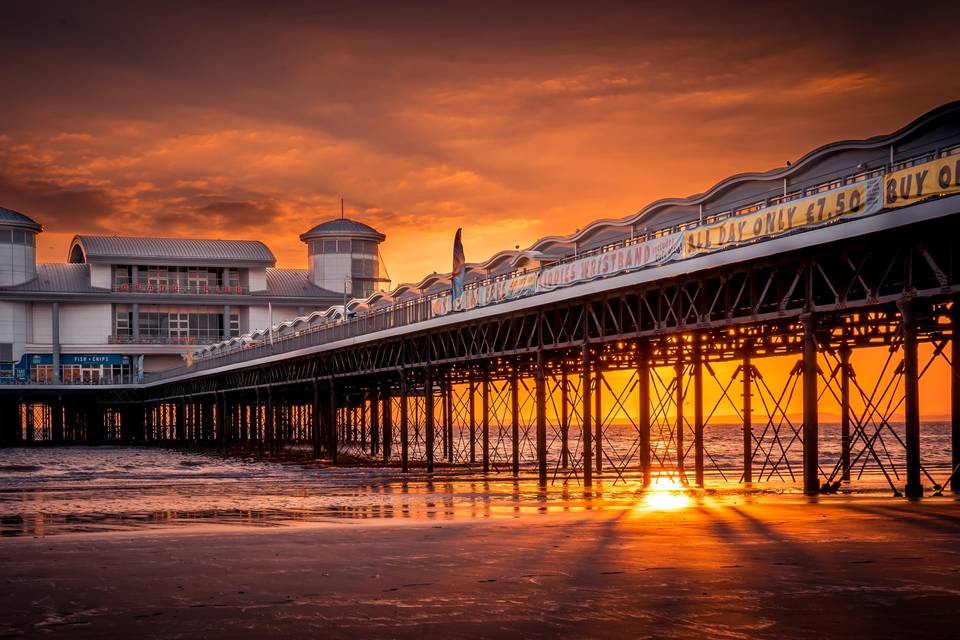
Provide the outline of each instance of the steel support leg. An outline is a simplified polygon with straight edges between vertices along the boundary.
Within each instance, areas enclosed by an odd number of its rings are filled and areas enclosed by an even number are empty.
[[[431,367],[429,364],[424,367],[424,383],[425,425],[425,438],[427,473],[433,473],[434,469],[434,431],[435,427],[434,410],[434,401],[432,375]]]
[[[338,453],[337,410],[337,403],[336,388],[332,379],[328,384],[328,403],[327,412],[328,428],[328,440],[329,454],[333,464],[337,464]]]
[[[676,458],[678,473],[680,479],[685,479],[684,462],[685,455],[684,412],[684,368],[682,347],[682,343],[678,348],[677,357],[677,361],[675,365],[676,396],[675,400],[676,410],[675,442],[676,446]]]
[[[382,434],[383,462],[389,462],[392,454],[393,423],[392,404],[389,384],[383,383],[381,394],[382,410],[381,418],[382,424]]]
[[[567,470],[569,463],[569,413],[568,380],[566,366],[564,362],[564,368],[561,375],[561,391],[560,395],[561,405],[560,427],[561,431],[561,444],[560,461],[562,469]]]
[[[318,380],[314,380],[312,386],[312,401],[311,424],[311,439],[314,458],[319,458],[321,454],[321,422],[322,408],[320,400],[320,392]]]
[[[752,382],[753,374],[750,350],[752,346],[748,344],[745,348],[742,366],[743,398],[743,438],[742,442],[743,458],[743,483],[752,483],[753,479],[752,470],[753,445],[752,424]]]
[[[960,493],[960,445],[960,300],[955,300],[951,307],[951,323],[952,327],[951,350],[951,455],[953,473],[950,482],[950,490],[955,493]]]
[[[919,372],[917,354],[917,336],[913,304],[907,299],[898,304],[901,315],[903,345],[902,343],[904,372],[903,379],[905,427],[906,478],[905,495],[909,497],[921,497],[924,491],[921,483],[920,454]]]
[[[543,353],[541,349],[537,354],[536,391],[537,444],[538,472],[539,484],[541,488],[545,488],[547,484],[547,460],[546,411],[546,376]]]
[[[704,424],[703,401],[703,361],[702,346],[698,336],[694,336],[695,343],[694,350],[694,360],[692,364],[693,369],[694,403],[694,439],[695,471],[695,482],[697,486],[704,487]]]
[[[519,388],[518,371],[515,363],[511,369],[510,385],[511,399],[512,459],[512,473],[515,478],[519,475],[519,424],[520,420],[519,413]]]
[[[489,454],[490,436],[490,414],[489,410],[490,392],[490,376],[489,371],[485,369],[481,385],[482,401],[482,417],[482,440],[481,447],[483,472],[488,473],[490,469],[490,458]]]
[[[401,469],[404,474],[409,471],[409,444],[408,399],[407,380],[405,371],[401,371],[400,376],[400,434],[401,456]]]
[[[588,488],[592,487],[592,466],[591,433],[592,424],[591,417],[591,368],[590,347],[585,342],[582,348],[581,382],[582,418],[582,446],[584,486]]]
[[[638,417],[639,457],[643,473],[643,486],[649,486],[652,482],[651,448],[650,437],[651,433],[650,414],[650,380],[648,342],[642,341],[637,344],[636,359],[636,364],[638,383]]]
[[[380,436],[382,428],[380,412],[380,399],[376,389],[373,389],[369,394],[370,402],[369,410],[370,414],[370,433],[371,449],[370,453],[374,457],[378,456],[380,452]]]
[[[469,459],[471,464],[476,463],[476,430],[475,407],[475,401],[476,385],[472,372],[470,375],[468,391],[469,395],[468,401],[469,423]]]
[[[811,495],[817,494],[820,488],[818,463],[819,449],[817,344],[815,332],[815,321],[812,315],[808,314],[802,317],[803,333],[803,440],[804,493]]]
[[[851,452],[850,421],[850,362],[851,348],[847,345],[842,345],[839,352],[840,358],[840,389],[841,447],[841,479],[845,482],[850,482]]]
[[[598,476],[602,474],[603,466],[603,425],[604,419],[602,407],[602,397],[603,375],[601,359],[597,357],[595,367],[594,396],[594,425],[595,469]]]
[[[447,462],[451,464],[454,462],[454,395],[452,379],[448,376],[445,388],[445,394],[446,398],[444,422],[445,424],[445,435],[444,439],[446,444],[447,458]]]

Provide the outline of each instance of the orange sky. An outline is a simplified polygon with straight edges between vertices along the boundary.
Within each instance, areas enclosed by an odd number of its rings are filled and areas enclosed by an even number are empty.
[[[125,2],[12,2],[0,4],[0,87],[0,204],[31,215],[47,228],[39,240],[40,260],[64,261],[70,237],[77,232],[264,239],[284,266],[305,267],[305,251],[297,234],[339,212],[339,193],[346,198],[347,214],[387,233],[382,251],[394,284],[449,269],[453,232],[463,226],[467,260],[479,262],[501,248],[528,245],[541,236],[569,232],[598,217],[628,215],[656,198],[698,193],[731,173],[775,168],[828,141],[889,133],[934,106],[960,97],[960,76],[953,71],[959,13],[956,3],[830,2],[797,4],[688,2],[587,4],[491,2],[474,5],[376,2],[350,7],[309,3],[219,3],[211,8],[178,1],[145,11]]]

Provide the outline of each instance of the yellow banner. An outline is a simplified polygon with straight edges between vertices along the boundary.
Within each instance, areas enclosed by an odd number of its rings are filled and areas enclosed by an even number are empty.
[[[884,177],[884,208],[895,208],[910,205],[931,196],[960,193],[960,156],[945,157],[888,174]]]
[[[684,258],[729,248],[740,244],[778,236],[798,229],[815,227],[845,216],[862,215],[880,210],[879,179],[871,179],[779,205],[762,209],[748,214],[732,217],[712,225],[695,228],[684,233],[683,250]]]

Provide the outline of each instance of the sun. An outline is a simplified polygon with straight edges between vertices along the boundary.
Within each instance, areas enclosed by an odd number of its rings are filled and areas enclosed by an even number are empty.
[[[692,501],[688,488],[672,477],[660,477],[653,480],[652,484],[643,490],[637,508],[646,511],[673,511],[688,507]]]

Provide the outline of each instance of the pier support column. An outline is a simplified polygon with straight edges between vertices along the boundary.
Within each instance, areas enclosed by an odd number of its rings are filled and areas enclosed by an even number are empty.
[[[266,394],[265,417],[265,434],[268,446],[268,451],[271,456],[275,453],[275,408],[273,404],[272,391],[270,387],[267,387]]]
[[[365,393],[360,395],[360,401],[358,409],[358,414],[361,450],[364,453],[367,449],[367,397]]]
[[[569,465],[569,405],[568,390],[569,384],[566,367],[566,363],[561,363],[562,369],[560,386],[561,392],[561,405],[560,409],[561,413],[560,419],[561,441],[560,464],[562,469],[566,470]]]
[[[603,425],[604,419],[602,405],[603,372],[601,359],[599,356],[595,358],[594,381],[594,405],[593,409],[594,429],[595,471],[598,476],[602,474],[603,466]]]
[[[482,419],[481,426],[481,449],[483,472],[488,473],[490,469],[489,444],[490,444],[490,418],[489,411],[490,389],[490,377],[489,370],[485,365],[483,373],[483,379],[481,385],[481,392],[482,396],[481,403]]]
[[[382,413],[381,411],[383,462],[389,462],[392,454],[393,422],[391,393],[390,387],[388,382],[384,382],[382,386],[381,393]]]
[[[675,375],[676,387],[675,391],[676,417],[675,436],[677,469],[680,480],[686,483],[685,476],[684,464],[685,452],[685,436],[684,429],[685,425],[684,414],[684,372],[685,366],[683,360],[683,345],[681,336],[677,351],[677,360],[675,364]]]
[[[841,445],[841,478],[843,482],[850,482],[851,453],[850,424],[850,366],[849,362],[851,353],[850,346],[845,344],[840,347],[839,353],[840,359],[840,397]]]
[[[637,343],[636,358],[636,366],[638,382],[638,426],[639,450],[638,454],[642,469],[644,486],[649,486],[652,482],[652,473],[650,435],[651,430],[650,419],[650,382],[649,359],[649,343],[644,340]]]
[[[951,306],[951,324],[952,328],[951,345],[951,449],[952,453],[951,460],[951,466],[953,473],[950,483],[950,490],[955,493],[960,493],[960,300],[954,300]]]
[[[914,306],[910,300],[902,300],[897,304],[901,315],[903,346],[903,376],[906,466],[906,480],[905,493],[906,497],[921,497],[924,491],[920,478],[920,424],[919,401],[919,372],[917,354],[917,336]]]
[[[435,428],[434,405],[433,384],[431,367],[428,363],[424,368],[424,390],[425,438],[427,473],[433,473],[434,469],[434,452]]]
[[[328,448],[332,464],[336,464],[338,459],[338,449],[337,408],[337,401],[336,388],[332,378],[328,383],[328,399],[326,416],[327,420]]]
[[[452,464],[454,461],[454,406],[454,397],[452,375],[448,374],[446,378],[446,383],[444,388],[445,398],[445,413],[444,418],[445,434],[444,439],[446,444],[447,462]]]
[[[469,460],[471,464],[476,464],[476,429],[475,406],[476,382],[472,371],[469,378],[468,394],[469,392],[468,405],[469,420],[468,424],[469,434]]]
[[[537,450],[539,487],[546,488],[547,483],[547,460],[546,409],[546,376],[543,352],[538,349],[537,354],[536,388]]]
[[[750,350],[753,346],[747,343],[744,347],[742,367],[742,378],[743,390],[742,394],[743,412],[743,439],[742,443],[743,453],[743,480],[746,485],[753,482],[752,468],[753,446],[752,421],[752,385],[753,371]],[[814,352],[814,367],[815,363],[815,350]]]
[[[692,366],[694,401],[694,428],[695,484],[700,487],[704,487],[704,424],[703,401],[703,361],[702,344],[699,335],[694,335],[694,357]]]
[[[312,400],[311,423],[311,439],[314,458],[319,458],[321,454],[322,429],[321,418],[323,409],[321,405],[319,383],[315,378],[312,383]]]
[[[400,388],[399,392],[400,410],[399,418],[400,422],[401,469],[404,474],[409,471],[409,460],[408,437],[409,433],[408,410],[408,396],[406,372],[401,369],[400,376]]]
[[[591,431],[592,427],[591,412],[591,361],[589,344],[585,342],[582,347],[581,360],[581,396],[582,406],[581,410],[582,422],[582,440],[583,474],[585,488],[592,488],[592,470]]]
[[[370,400],[370,428],[371,454],[374,458],[380,454],[380,436],[382,432],[382,427],[380,411],[381,405],[378,390],[375,386],[371,391],[369,396]]]
[[[515,478],[519,475],[519,424],[520,420],[519,415],[519,385],[518,378],[519,376],[516,363],[511,366],[510,383],[511,400],[512,458],[512,473]]]
[[[810,313],[801,318],[803,329],[803,445],[804,493],[808,495],[816,495],[820,489],[818,460],[819,452],[818,395],[818,385],[817,344],[815,332],[815,319]]]
[[[54,443],[62,443],[64,440],[63,404],[61,396],[56,396],[51,403],[51,438]]]
[[[178,400],[176,406],[176,438],[178,445],[183,445],[186,439],[186,402],[185,397],[181,396]]]

